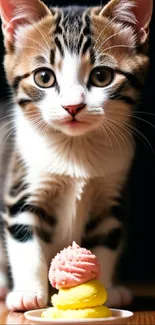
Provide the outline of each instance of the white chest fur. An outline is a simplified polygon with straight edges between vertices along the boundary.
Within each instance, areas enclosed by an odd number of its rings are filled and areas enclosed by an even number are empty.
[[[120,149],[117,140],[112,147],[107,142],[103,134],[95,132],[91,134],[80,137],[70,137],[57,132],[53,132],[50,137],[44,137],[38,133],[36,131],[24,117],[21,113],[17,119],[17,146],[23,158],[31,172],[35,174],[49,173],[55,175],[69,176],[71,177],[88,179],[96,177],[104,177],[113,172],[119,172],[122,170],[126,169],[132,157],[133,153],[132,146],[127,148],[127,146],[123,147],[123,143]]]
[[[117,143],[113,145],[113,148],[106,143],[104,137],[99,133],[95,133],[84,137],[71,138],[59,133],[52,133],[50,138],[44,137],[36,132],[32,126],[20,115],[17,120],[17,147],[21,154],[27,166],[27,179],[30,186],[31,193],[40,193],[37,199],[40,203],[42,199],[44,205],[48,202],[52,202],[50,208],[60,221],[58,232],[62,234],[61,242],[67,238],[69,242],[73,239],[79,242],[78,236],[83,232],[84,226],[88,218],[92,203],[90,196],[92,183],[89,180],[96,179],[100,184],[100,193],[104,188],[104,180],[111,182],[121,179],[129,168],[133,152],[132,146],[121,151]],[[43,197],[42,192],[46,188],[47,197]],[[117,189],[117,183],[116,186],[111,186]],[[118,175],[113,177],[110,175]],[[53,209],[53,201],[55,203]]]

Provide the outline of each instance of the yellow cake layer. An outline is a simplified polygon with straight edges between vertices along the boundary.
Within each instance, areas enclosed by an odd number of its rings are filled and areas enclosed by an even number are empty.
[[[94,280],[89,281],[80,285],[71,288],[65,289],[60,289],[58,293],[58,294],[53,295],[52,300],[52,302],[53,306],[57,308],[62,310],[73,309],[81,309],[99,306],[103,305],[106,302],[107,298],[107,294],[106,290],[99,280],[94,279]]]
[[[72,309],[65,310],[61,310],[53,307],[48,309],[42,313],[41,317],[44,318],[59,319],[57,318],[65,319],[69,319],[88,318],[103,318],[112,316],[112,314],[110,310],[107,307],[103,306],[99,306],[97,307],[89,308],[72,310]]]

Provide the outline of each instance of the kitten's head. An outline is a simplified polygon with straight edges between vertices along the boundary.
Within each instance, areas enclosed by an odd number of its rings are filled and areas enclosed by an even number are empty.
[[[40,0],[0,0],[1,17],[6,49],[5,68],[8,80],[14,91],[16,101],[19,105],[18,109],[33,126],[38,128],[38,132],[54,129],[70,136],[78,136],[98,129],[108,131],[113,127],[113,132],[119,126],[128,122],[133,108],[137,102],[141,88],[143,84],[148,64],[147,49],[149,27],[152,11],[153,0],[111,0],[105,7],[87,8],[74,7],[64,8],[47,8]]]

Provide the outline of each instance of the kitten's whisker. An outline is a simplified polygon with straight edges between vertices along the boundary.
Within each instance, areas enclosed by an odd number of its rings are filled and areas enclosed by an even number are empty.
[[[36,117],[38,116],[31,118],[29,119],[32,124],[36,127],[38,131],[42,131],[44,128],[45,126],[47,131],[47,127],[44,121],[40,120],[40,117]]]
[[[9,139],[12,134],[15,134],[13,133],[17,130],[16,129],[13,125],[13,127],[9,129],[7,134],[6,135],[6,136],[2,142],[3,147],[5,145],[6,145],[7,140]]]
[[[36,51],[41,51],[39,50],[41,49],[30,46],[22,46],[22,49],[32,49]],[[47,56],[47,49],[45,53]],[[45,50],[44,49],[44,51],[45,51]],[[30,58],[29,57],[29,59],[30,59]]]
[[[107,120],[113,123],[114,123],[119,126],[122,126],[122,124],[129,126],[131,125],[126,122],[118,120],[112,117],[108,118],[107,116],[106,119]],[[129,135],[132,136],[131,132],[128,131]]]
[[[103,50],[103,52],[108,51],[114,48],[127,48],[131,49],[132,48],[136,48],[136,46],[131,46],[119,44],[120,45],[115,45],[108,47]],[[98,54],[99,51],[97,49],[95,55]]]
[[[106,125],[110,127],[108,128],[112,128],[114,130],[114,134],[115,132],[117,136],[118,135],[125,147],[127,151],[128,151],[128,150],[125,140],[127,140],[123,134],[112,124],[110,120],[109,120],[107,124]],[[120,148],[121,154],[123,154],[122,148],[121,145],[117,139],[117,137],[115,137],[115,139],[117,142]]]
[[[49,50],[50,50],[50,46],[45,36],[39,27],[38,24],[35,24],[34,27],[38,30],[40,34],[43,38]]]
[[[114,128],[111,127],[111,125],[105,123],[105,125],[108,129],[112,135],[113,139],[114,137],[120,149],[121,154],[122,154],[122,150],[121,145],[118,140],[116,136],[115,137],[115,133],[117,133],[114,129]],[[112,128],[114,131],[113,133]]]
[[[35,125],[38,125],[35,123],[40,123],[41,122],[39,118],[35,117],[31,118],[33,117],[29,118],[29,121]]]
[[[44,122],[40,121],[40,123],[38,123],[37,128],[38,126],[38,131],[43,132],[44,135],[44,130],[46,126]]]
[[[45,123],[43,124],[42,125],[40,130],[43,134],[43,137],[46,133],[47,129],[47,127]]]
[[[24,52],[23,54],[23,58],[24,56],[25,60],[29,61],[30,60],[30,56],[27,56]],[[24,46],[23,47],[24,49]]]
[[[6,105],[3,107],[6,107],[12,104],[13,106],[14,103],[13,94],[11,90],[9,89],[8,91],[11,93],[6,95],[8,96],[1,97],[1,105],[5,104],[3,105]]]
[[[112,24],[115,20],[115,16],[112,20],[108,21],[108,22],[101,32],[100,33],[98,37],[95,41],[95,46],[97,44],[101,36],[107,28],[108,26],[112,25]]]
[[[3,105],[3,110],[4,108],[6,112],[8,108],[10,112],[14,112],[14,108],[15,104],[13,96],[11,96],[11,98],[6,97],[4,102],[1,102],[1,105]]]
[[[12,117],[16,118],[15,117],[15,114],[11,114],[4,116],[0,118],[0,123],[6,119],[8,119]]]
[[[107,41],[118,35],[125,32],[123,31],[125,30],[121,30],[121,31],[114,34],[110,36],[104,41],[103,40],[103,44],[102,42],[98,48],[96,48],[96,51],[99,51],[102,47],[105,43],[106,44]]]
[[[8,125],[13,124],[12,120],[9,121],[5,123],[1,125],[3,126],[0,126],[0,132],[4,127],[5,129]]]
[[[116,45],[105,48],[104,51],[111,50],[113,48],[127,48],[131,49],[132,48],[133,49],[137,47],[135,46],[131,46],[119,44],[120,45]]]
[[[134,111],[133,114],[135,113],[138,114],[136,113],[141,114],[146,114],[150,115],[155,116],[155,114],[151,112],[139,111]]]
[[[47,52],[47,48],[45,48],[42,44],[35,40],[29,37],[25,36],[23,36],[24,38],[29,40],[33,42],[38,45],[39,45],[40,49],[41,48],[46,52]]]
[[[155,116],[155,114],[151,112],[139,111],[133,111],[132,114],[127,114],[129,113],[125,114],[127,113],[121,113],[117,112],[118,115],[123,116],[131,116],[131,117],[135,116],[135,112],[137,114],[143,114]]]
[[[112,119],[108,119],[110,123],[115,124],[117,126],[122,128],[122,122],[118,122],[118,121]],[[126,128],[126,131],[130,138],[129,142],[130,142],[132,137],[132,133],[131,130],[130,130]]]
[[[134,118],[143,122],[144,122],[149,125],[155,129],[155,125],[154,125],[150,122],[146,120],[135,115],[133,114],[135,113],[131,114],[127,114],[129,113],[125,114],[119,114],[119,111],[117,114],[121,115],[119,116],[123,115],[121,116],[125,116],[129,117]],[[155,117],[155,114],[153,114],[154,115]]]
[[[102,133],[106,135],[107,142],[108,140],[112,149],[113,149],[112,142],[108,133],[106,130],[106,129],[105,125],[103,125],[99,123],[98,122],[98,127],[101,132]]]
[[[142,141],[142,140],[145,141],[144,144],[147,144],[155,156],[155,152],[151,144],[145,135],[139,130],[133,126],[125,122],[120,121],[113,119],[110,120],[117,125],[117,124],[125,130],[127,131],[127,129],[130,131],[137,137]]]
[[[154,125],[150,122],[144,119],[137,116],[132,115],[130,116],[140,121],[144,122],[155,129],[155,125]]]
[[[154,154],[155,154],[155,152],[151,144],[145,135],[139,130],[135,127],[133,126],[127,125],[128,128],[132,131],[134,131],[135,136],[137,134],[142,138],[145,140],[145,141],[149,146]]]

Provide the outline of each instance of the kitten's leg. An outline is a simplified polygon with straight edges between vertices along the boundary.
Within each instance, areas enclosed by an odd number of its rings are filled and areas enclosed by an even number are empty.
[[[8,283],[7,264],[7,260],[6,255],[4,250],[4,246],[2,242],[2,238],[0,238],[0,300],[4,300],[8,291]]]
[[[109,307],[118,308],[130,304],[132,300],[132,295],[130,291],[126,287],[122,286],[115,285],[113,281],[113,276],[115,268],[117,263],[117,259],[119,255],[119,252],[107,247],[102,246],[104,247],[99,246],[91,250],[98,256],[101,267],[101,274],[100,279],[107,289],[108,293],[108,298],[106,304]]]
[[[41,216],[41,211],[39,214],[39,208],[36,208],[37,215],[31,212],[25,211],[26,207],[25,202],[20,199],[20,201],[15,203],[14,205],[10,207],[10,214],[4,215],[6,227],[5,231],[8,253],[13,279],[13,290],[8,294],[6,302],[9,309],[14,310],[25,310],[45,307],[48,300],[48,263],[51,241],[51,234],[46,230],[44,223],[40,228],[38,221]],[[36,207],[28,205],[30,211],[34,211]],[[21,213],[16,215],[15,213],[18,207]]]
[[[132,300],[132,296],[130,292],[127,288],[119,286],[114,286],[114,278],[116,267],[117,262],[119,257],[122,250],[123,238],[123,234],[122,223],[114,217],[109,217],[104,219],[98,218],[94,223],[94,227],[87,225],[87,235],[84,240],[83,245],[88,248],[92,250],[92,252],[98,256],[101,267],[100,279],[104,285],[108,290],[108,295],[107,306],[112,307],[118,307],[130,304],[131,300]]]

